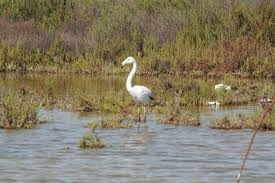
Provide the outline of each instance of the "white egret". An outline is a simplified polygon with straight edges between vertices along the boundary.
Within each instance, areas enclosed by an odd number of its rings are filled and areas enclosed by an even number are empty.
[[[221,90],[222,89],[226,91],[230,91],[231,90],[231,86],[223,84],[219,84],[215,85],[215,90]]]
[[[129,93],[133,98],[135,102],[139,105],[143,105],[144,111],[144,120],[146,123],[146,105],[150,104],[151,103],[155,100],[154,94],[151,91],[151,90],[144,86],[138,85],[132,86],[132,80],[136,72],[137,68],[137,64],[136,60],[132,57],[128,57],[122,62],[122,66],[126,65],[127,64],[133,64],[133,67],[129,75],[128,76],[126,84],[126,87]],[[140,122],[140,109],[138,105],[138,110],[139,124]],[[138,127],[139,129],[139,126]]]

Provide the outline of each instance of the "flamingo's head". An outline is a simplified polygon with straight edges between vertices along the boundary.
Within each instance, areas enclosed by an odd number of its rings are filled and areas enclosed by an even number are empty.
[[[126,65],[127,64],[132,64],[136,62],[134,58],[132,57],[128,57],[122,62],[122,66]]]

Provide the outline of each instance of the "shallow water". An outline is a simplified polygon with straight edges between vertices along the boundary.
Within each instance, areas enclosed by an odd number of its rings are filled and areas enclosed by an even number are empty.
[[[208,108],[200,109],[201,127],[180,126],[176,127],[157,123],[158,114],[149,113],[147,125],[142,124],[141,133],[137,133],[137,128],[125,129],[113,129],[99,130],[98,133],[107,145],[107,148],[96,150],[78,148],[79,139],[88,130],[87,123],[98,116],[94,114],[85,114],[65,112],[58,110],[42,110],[38,113],[41,119],[46,119],[50,122],[39,125],[36,129],[24,130],[0,130],[0,182],[6,183],[15,182],[104,182],[128,182],[184,182],[207,183],[234,182],[244,153],[247,148],[252,132],[251,130],[233,130],[229,131],[208,129],[207,125],[210,121],[226,114],[236,115],[240,113],[244,114],[254,113],[257,107],[253,106],[241,106],[226,108]],[[247,163],[241,182],[261,182],[270,183],[275,181],[275,132],[259,132],[251,154]],[[78,84],[77,79],[65,80],[57,76],[46,81],[56,83],[57,91],[63,96]],[[37,88],[42,86],[45,81],[42,76],[40,82],[33,82],[27,79],[17,82],[20,77],[9,82],[5,81],[5,85],[18,86],[22,84]],[[115,88],[124,83],[114,80],[97,80],[94,89],[108,81],[110,87]],[[96,91],[88,84],[94,80],[85,76],[81,82],[87,82],[85,86],[81,85],[81,90],[89,92]],[[63,80],[63,87],[57,84]]]

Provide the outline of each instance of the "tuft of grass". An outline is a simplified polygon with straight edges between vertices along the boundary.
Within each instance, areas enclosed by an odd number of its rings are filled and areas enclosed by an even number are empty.
[[[239,122],[240,120],[243,125],[243,128],[251,128],[253,129],[257,127],[258,120],[259,120],[262,114],[258,113],[257,114],[244,116],[243,115],[239,115]],[[275,112],[272,112],[268,117],[262,124],[261,129],[264,130],[275,130]]]
[[[120,91],[107,91],[106,93],[95,96],[96,95],[89,95],[72,97],[70,101],[71,102],[72,110],[80,111],[85,112],[98,112],[113,113],[117,113],[121,112],[124,113],[132,110],[133,108],[133,103],[131,99],[128,95],[124,90]]]
[[[237,129],[249,128],[253,129],[257,127],[258,120],[260,119],[261,114],[259,113],[251,115],[249,115],[243,116],[245,115],[240,115],[235,118],[231,118],[231,119],[227,116],[224,117],[220,119],[218,119],[209,123],[209,127],[213,129],[226,129],[224,130]],[[275,113],[273,112],[263,123],[261,127],[262,130],[275,130]]]
[[[167,115],[163,118],[160,121],[161,124],[170,124],[178,126],[181,125],[199,126],[200,126],[200,118],[198,114],[193,114],[190,112],[188,112],[184,114],[181,113],[179,109],[176,109],[172,111],[169,111]]]
[[[91,126],[91,131],[84,134],[80,140],[79,145],[80,148],[104,148],[105,146],[105,144],[103,144],[101,139],[100,139],[95,131],[97,127],[97,124],[95,123],[94,122]]]
[[[35,98],[32,94],[28,94],[24,93],[19,94],[15,92],[12,92],[6,95],[1,94],[0,99],[0,128],[11,129],[30,128],[34,128],[39,122],[37,114],[37,112],[39,105]]]
[[[76,111],[89,112],[93,112],[97,110],[95,106],[96,104],[96,100],[95,102],[96,97],[90,98],[92,97],[85,97],[85,98],[81,96],[77,97],[79,98],[75,98],[73,102],[74,102],[74,107]]]
[[[238,122],[229,120],[229,118],[228,117],[224,117],[220,119],[218,119],[216,120],[211,122],[209,125],[210,128],[215,129],[241,129],[243,127],[242,124],[241,124]]]
[[[125,117],[127,116],[123,115],[104,115],[100,121],[96,123],[98,124],[100,128],[130,128],[132,127],[132,123],[127,120],[127,124],[125,121]],[[95,122],[93,122],[88,125],[91,127],[92,127],[94,123]]]

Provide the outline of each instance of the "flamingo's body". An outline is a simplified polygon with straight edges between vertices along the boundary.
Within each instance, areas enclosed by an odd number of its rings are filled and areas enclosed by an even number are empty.
[[[139,85],[136,85],[129,90],[128,91],[133,98],[136,103],[138,104],[147,105],[151,103],[154,99],[154,96],[150,89],[147,88],[147,87]]]
[[[122,66],[126,65],[127,64],[133,64],[133,67],[127,79],[126,86],[127,90],[137,104],[142,105],[144,106],[144,117],[146,122],[146,110],[145,106],[147,105],[154,101],[154,96],[150,89],[147,88],[147,87],[139,85],[132,86],[132,80],[135,74],[137,69],[137,65],[136,60],[132,57],[128,57],[122,62]],[[139,116],[139,122],[140,120],[140,114]],[[138,114],[139,112],[139,107],[138,109]]]

